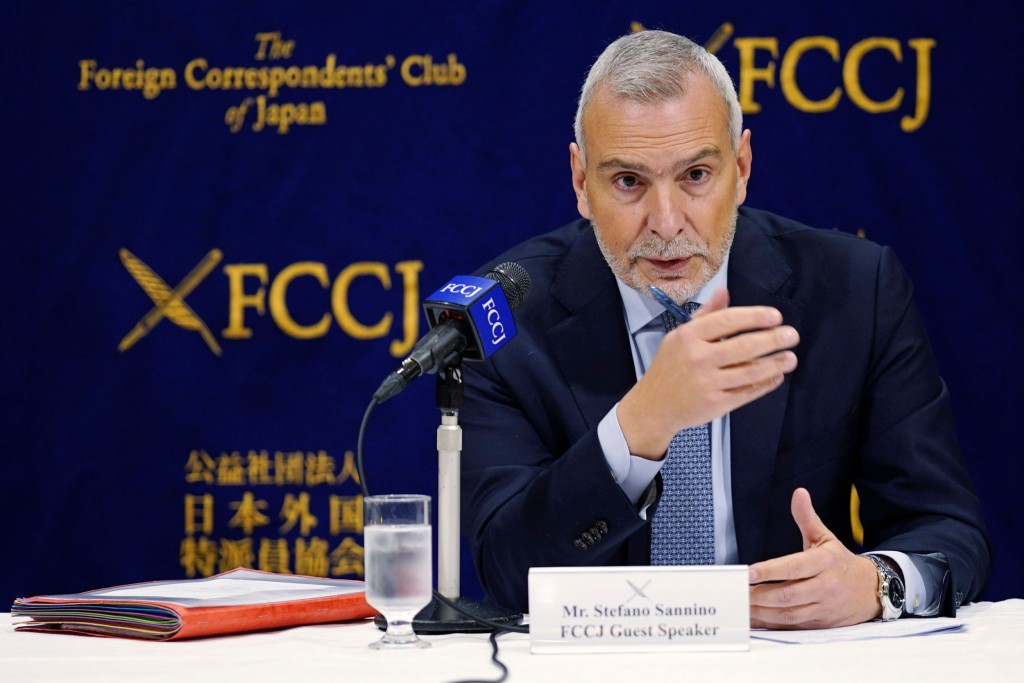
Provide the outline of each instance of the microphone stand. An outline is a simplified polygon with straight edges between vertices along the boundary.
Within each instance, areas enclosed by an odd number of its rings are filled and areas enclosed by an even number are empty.
[[[437,446],[439,461],[438,509],[438,593],[456,603],[461,610],[491,622],[503,625],[521,624],[523,614],[460,596],[460,511],[462,431],[458,421],[458,412],[462,405],[464,394],[461,369],[457,362],[438,371],[436,383],[436,404],[441,413],[441,423],[437,431]],[[418,633],[441,634],[445,633],[490,632],[495,628],[476,621],[456,611],[435,597],[414,619],[413,628]]]

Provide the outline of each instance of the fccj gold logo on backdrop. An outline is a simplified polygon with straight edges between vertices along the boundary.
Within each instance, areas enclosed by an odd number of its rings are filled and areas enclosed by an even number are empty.
[[[382,262],[356,262],[343,267],[332,280],[326,263],[311,261],[295,262],[272,276],[266,263],[230,263],[223,266],[222,271],[228,281],[228,323],[221,333],[223,339],[241,340],[253,338],[249,314],[268,315],[280,332],[296,339],[315,339],[327,335],[334,322],[347,335],[360,341],[393,337],[396,316],[400,321],[400,336],[392,338],[388,351],[396,358],[406,355],[419,335],[419,274],[424,266],[421,260],[398,261],[392,266]],[[185,300],[216,269],[224,257],[220,249],[212,248],[174,288],[132,252],[123,248],[119,255],[126,270],[150,299],[152,306],[122,339],[117,347],[121,353],[129,350],[165,320],[180,328],[197,333],[214,355],[222,355],[221,345],[206,323]],[[400,311],[383,311],[377,320],[370,322],[356,318],[349,304],[350,291],[354,282],[362,278],[373,280],[386,292],[394,288],[393,271],[402,293]],[[312,278],[320,288],[330,291],[330,311],[325,311],[315,323],[296,321],[288,305],[288,290],[298,278]]]
[[[860,110],[869,114],[885,114],[904,111],[899,124],[903,132],[910,133],[919,129],[926,121],[931,107],[931,54],[936,44],[936,39],[924,37],[911,38],[906,41],[906,57],[902,41],[894,37],[873,36],[860,39],[845,49],[837,38],[825,35],[799,37],[787,46],[781,45],[778,37],[766,36],[737,37],[734,23],[726,22],[719,26],[705,44],[706,49],[719,56],[730,40],[738,55],[737,88],[743,114],[755,114],[763,110],[761,96],[764,90],[778,88],[787,104],[803,113],[822,114],[836,110],[844,95]],[[798,78],[798,69],[803,58],[818,52],[834,64],[841,65],[838,81],[825,97],[815,99],[806,94]],[[914,95],[908,97],[906,88],[899,86],[883,99],[870,96],[864,82],[891,70],[906,59],[915,59]],[[635,22],[630,26],[633,31],[644,30],[643,24]],[[870,60],[873,67],[867,70],[864,63]]]

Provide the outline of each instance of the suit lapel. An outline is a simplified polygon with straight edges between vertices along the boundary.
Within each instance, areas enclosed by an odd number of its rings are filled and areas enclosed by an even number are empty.
[[[764,559],[767,515],[771,482],[791,382],[788,378],[781,387],[769,394],[732,412],[730,418],[732,498],[739,562],[747,564]],[[768,305],[779,309],[786,323],[799,329],[803,309],[799,303],[782,295],[791,273],[789,266],[770,239],[741,214],[729,262],[729,288],[731,306]]]
[[[548,332],[549,341],[586,424],[586,429],[594,429],[607,412],[632,386],[636,380],[622,306],[615,280],[598,247],[589,225],[572,246],[552,287],[551,296],[567,310],[567,316],[553,325]]]
[[[555,323],[548,331],[548,338],[558,363],[583,418],[582,433],[595,429],[610,409],[637,382],[622,304],[615,279],[597,245],[592,229],[588,226],[569,252],[552,287],[552,297],[566,309],[566,317]],[[645,565],[649,563],[650,547],[650,526],[644,525],[626,541],[619,561],[632,565]]]

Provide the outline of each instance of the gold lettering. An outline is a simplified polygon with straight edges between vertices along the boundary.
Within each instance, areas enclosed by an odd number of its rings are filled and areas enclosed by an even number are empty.
[[[754,101],[754,85],[756,81],[763,81],[772,89],[775,85],[775,61],[778,57],[778,39],[771,37],[749,37],[747,38],[736,38],[734,42],[739,53],[740,61],[738,95],[741,107],[742,113],[756,113],[761,111],[761,105]],[[767,50],[773,59],[766,67],[754,67],[756,50]]]
[[[89,90],[89,82],[93,79],[97,62],[94,60],[79,60],[80,78],[78,85],[78,90]]]
[[[256,96],[256,117],[251,129],[255,132],[259,132],[263,130],[266,124],[266,102],[267,98],[263,95]]]
[[[237,133],[243,124],[248,110],[254,103],[253,98],[247,97],[237,106],[229,108],[225,114],[225,121],[232,133]]]
[[[418,87],[423,84],[423,76],[414,75],[413,70],[418,67],[421,74],[425,69],[423,67],[424,61],[424,57],[420,55],[411,55],[402,62],[400,72],[402,77],[406,84],[412,87]]]
[[[185,508],[185,535],[193,535],[197,533],[209,534],[213,532],[214,520],[214,502],[212,494],[204,494],[200,496],[190,494],[186,494],[184,498]]]
[[[448,55],[448,73],[450,85],[460,86],[465,80],[466,76],[466,69],[464,65],[458,62],[456,54],[453,53]]]
[[[434,64],[432,55],[410,55],[403,61],[400,70],[401,76],[406,84],[412,87],[417,87],[425,85],[434,85],[441,86],[448,85],[457,86],[462,84],[466,77],[466,67],[458,61],[456,54],[450,53],[445,64]]]
[[[903,62],[901,43],[895,38],[874,36],[859,41],[852,46],[842,60],[842,87],[836,87],[823,99],[810,99],[800,88],[797,78],[799,64],[804,55],[813,50],[824,50],[836,64],[841,61],[840,46],[836,38],[818,35],[799,38],[785,51],[779,70],[780,87],[786,100],[797,110],[810,113],[818,113],[836,110],[844,90],[855,106],[872,115],[898,110],[904,100],[905,88],[899,87],[886,99],[878,100],[868,96],[863,86],[862,63],[868,53],[881,50],[890,53],[898,64]],[[773,37],[744,37],[733,40],[739,55],[738,96],[743,113],[758,113],[763,107],[755,100],[755,87],[758,82],[763,82],[770,88],[775,88],[775,69],[779,51],[778,39]],[[937,42],[931,38],[915,38],[907,41],[916,54],[916,94],[913,113],[904,115],[900,121],[901,130],[908,133],[918,130],[928,118],[931,102],[931,54]],[[762,67],[757,61],[761,50],[767,52],[769,57]],[[426,81],[429,63],[423,69],[422,80]],[[403,78],[407,66],[403,62]]]
[[[331,301],[335,317],[343,331],[356,339],[371,339],[383,337],[390,331],[393,318],[392,312],[388,312],[374,325],[365,325],[355,319],[348,304],[348,293],[352,282],[356,277],[365,276],[376,277],[387,291],[391,289],[391,279],[386,265],[378,262],[358,262],[350,265],[341,272],[333,284]]]
[[[260,541],[258,553],[258,570],[287,574],[290,573],[290,551],[286,539],[282,538],[274,539],[263,537]]]
[[[155,99],[163,90],[176,89],[176,75],[173,69],[167,68],[161,69],[151,68],[145,70],[143,81],[143,93],[145,98],[149,100]],[[141,69],[141,60],[138,61]]]
[[[322,337],[328,332],[331,316],[325,312],[316,324],[308,326],[300,325],[291,315],[287,307],[286,294],[288,287],[294,279],[300,276],[312,276],[326,290],[329,283],[326,266],[322,263],[308,261],[295,263],[288,266],[275,277],[270,289],[269,305],[271,316],[284,333],[296,339],[310,339]]]
[[[902,62],[902,55],[900,43],[893,38],[871,37],[862,40],[853,45],[847,55],[843,68],[843,78],[846,91],[850,98],[859,108],[869,113],[881,113],[896,110],[902,101],[904,92],[902,87],[897,88],[896,92],[888,99],[884,101],[876,101],[867,96],[860,83],[860,64],[866,53],[879,49],[883,49],[891,53],[895,58],[897,62]]]
[[[308,540],[301,538],[295,539],[295,573],[306,576],[326,577],[331,563],[328,558],[329,546],[327,540],[314,536]]]
[[[915,103],[916,103],[914,117],[906,116],[902,117],[900,124],[903,131],[909,133],[918,130],[927,119],[930,108],[931,90],[931,50],[936,46],[936,40],[929,38],[916,38],[908,41],[909,46],[917,53],[917,85]]]
[[[253,131],[260,132],[267,126],[276,127],[278,134],[287,134],[292,125],[325,125],[327,118],[325,102],[320,101],[309,103],[285,103],[281,104],[269,103],[266,96],[260,94],[256,99],[256,117],[252,127]]]
[[[212,89],[220,89],[224,84],[223,71],[218,68],[212,68],[207,70],[204,80],[206,86]]]
[[[333,52],[327,55],[324,66],[318,71],[317,75],[318,81],[326,86],[334,85],[333,84],[336,68],[336,56]]]
[[[255,556],[251,538],[244,538],[235,540],[222,538],[220,541],[220,565],[223,571],[238,567],[252,568],[255,560]]]
[[[205,72],[208,68],[208,62],[202,58],[195,58],[187,63],[184,72],[184,76],[186,83],[191,90],[202,90],[205,86],[202,78],[196,78],[194,71]]]
[[[309,104],[309,112],[308,125],[324,125],[327,121],[327,112],[325,103],[322,101],[314,101]]]
[[[197,574],[207,577],[211,576],[215,571],[218,554],[218,550],[216,542],[204,536],[196,538],[190,536],[183,539],[180,548],[179,562],[185,571],[186,577],[193,578]]]
[[[810,113],[818,113],[835,110],[841,97],[841,91],[837,86],[828,97],[822,100],[810,100],[799,88],[796,81],[796,71],[799,60],[808,51],[814,49],[821,49],[828,53],[837,64],[839,60],[839,45],[836,39],[825,36],[809,36],[797,40],[787,50],[783,58],[780,69],[780,81],[781,89],[786,99],[798,110]]]
[[[95,60],[79,60],[79,80],[77,88],[84,91],[94,87],[99,90],[137,90],[142,92],[144,98],[148,100],[155,99],[163,90],[176,88],[176,74],[172,68],[146,68],[144,60],[137,59],[134,69],[128,68],[99,69]]]
[[[234,339],[247,339],[252,337],[252,330],[244,325],[245,308],[254,308],[260,316],[265,313],[266,285],[268,281],[268,273],[266,264],[232,264],[224,266],[224,272],[229,281],[229,324],[222,332],[223,338]],[[262,285],[254,293],[250,294],[245,293],[245,279],[248,276],[256,277]]]
[[[283,59],[291,58],[295,45],[295,40],[282,40],[282,34],[278,31],[273,32],[265,32],[257,33],[255,38],[259,46],[255,55],[256,61]]]
[[[262,61],[266,59],[270,43],[275,39],[280,38],[280,32],[263,32],[255,34],[255,40],[258,42],[259,46],[254,58],[258,61]]]
[[[418,331],[420,317],[418,276],[423,267],[423,261],[399,261],[395,266],[396,272],[402,275],[403,287],[403,338],[392,340],[389,349],[393,357],[404,357],[411,349],[419,335]]]
[[[352,574],[363,576],[365,571],[364,558],[365,552],[363,547],[358,545],[351,536],[347,536],[341,542],[329,555],[331,563],[331,576],[343,576]]]

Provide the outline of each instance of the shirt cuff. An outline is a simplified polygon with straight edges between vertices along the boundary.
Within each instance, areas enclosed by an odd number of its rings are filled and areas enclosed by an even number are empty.
[[[931,589],[922,572],[912,556],[904,552],[880,550],[867,553],[889,558],[899,566],[903,579],[905,591],[905,603],[904,612],[911,615],[931,616],[934,612],[931,605],[941,593],[941,585]]]
[[[638,503],[660,470],[664,460],[655,461],[631,455],[617,417],[617,402],[598,425],[598,437],[606,460],[614,478],[624,492],[634,505]]]

